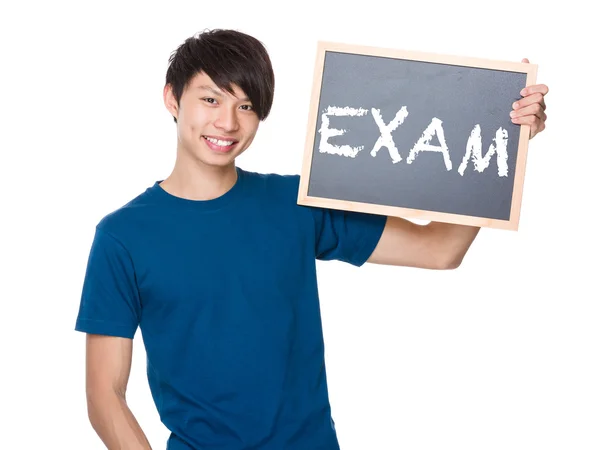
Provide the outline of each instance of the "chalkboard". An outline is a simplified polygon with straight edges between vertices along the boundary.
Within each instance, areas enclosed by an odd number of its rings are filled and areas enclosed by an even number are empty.
[[[509,117],[514,102],[521,98],[520,89],[535,83],[538,65],[325,42],[319,41],[298,202],[303,205],[513,230],[518,229],[530,127],[513,124]]]

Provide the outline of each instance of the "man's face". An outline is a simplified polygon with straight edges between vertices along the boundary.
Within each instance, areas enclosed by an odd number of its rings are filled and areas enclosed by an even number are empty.
[[[183,92],[178,109],[169,85],[164,88],[165,103],[170,112],[177,118],[178,140],[178,148],[186,159],[190,161],[195,161],[208,166],[224,167],[229,165],[251,144],[258,129],[259,119],[246,95],[239,87],[234,85],[234,95],[222,90],[217,87],[209,76],[202,72],[193,78]]]

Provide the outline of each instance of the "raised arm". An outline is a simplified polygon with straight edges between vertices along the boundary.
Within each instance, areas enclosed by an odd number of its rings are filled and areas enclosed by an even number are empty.
[[[86,388],[88,411],[88,415],[93,428],[109,450],[149,450],[151,447],[144,433],[126,403],[126,390],[130,372],[132,357],[132,339],[101,335],[87,334],[86,349]]]
[[[383,233],[377,246],[367,262],[378,264],[413,267],[440,270],[458,268],[480,228],[446,223],[432,222],[427,225],[420,225],[398,217],[388,217]]]

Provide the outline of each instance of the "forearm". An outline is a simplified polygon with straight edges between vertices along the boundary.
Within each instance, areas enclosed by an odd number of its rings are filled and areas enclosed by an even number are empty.
[[[88,394],[88,414],[93,428],[109,450],[151,450],[151,447],[146,437],[126,402],[125,398],[115,393],[108,393],[103,396],[100,392],[95,394]]]
[[[479,231],[480,227],[438,222],[432,222],[426,226],[431,235],[435,237],[434,247],[440,249],[444,260],[444,266],[448,268],[455,268],[459,266]]]

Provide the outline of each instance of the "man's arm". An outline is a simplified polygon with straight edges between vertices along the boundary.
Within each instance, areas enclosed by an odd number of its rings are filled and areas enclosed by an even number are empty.
[[[94,429],[109,450],[151,450],[151,446],[141,428],[127,405],[125,395],[130,372],[132,357],[132,339],[100,335],[88,334],[86,342],[86,390],[89,419]]]
[[[369,263],[422,268],[440,270],[457,268],[461,263],[466,253],[479,231],[479,227],[433,222],[426,225],[420,225],[398,217],[388,217],[384,230],[377,246],[368,260]]]

